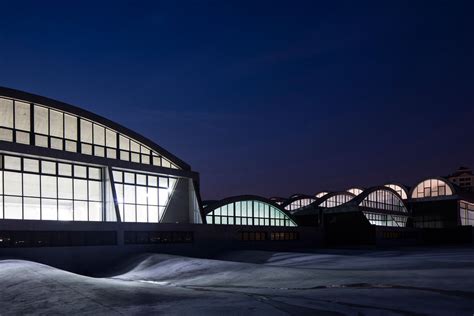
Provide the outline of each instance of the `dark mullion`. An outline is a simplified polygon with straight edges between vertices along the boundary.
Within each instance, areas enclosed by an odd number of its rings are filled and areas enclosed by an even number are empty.
[[[45,108],[47,109],[47,140],[48,146],[46,147],[51,148],[51,143],[50,126],[50,110],[49,108]]]
[[[1,178],[2,184],[2,193],[1,191],[2,199],[2,218],[5,218],[5,213],[4,208],[5,203],[4,198],[5,200],[4,192],[5,184],[4,177],[5,179],[4,170],[4,157],[5,156],[1,155],[2,158],[0,162],[0,165],[2,173],[2,180]]]
[[[56,219],[58,222],[59,218],[59,171],[58,169],[59,165],[56,161],[55,164],[56,176],[55,174],[56,182],[56,203],[57,207],[56,212]],[[63,116],[63,126],[64,124],[64,114]]]
[[[138,205],[137,200],[137,175],[136,173],[132,173],[134,174],[134,184],[135,190],[134,188],[135,198],[135,223],[136,223],[138,219],[137,212]]]
[[[14,100],[12,100],[12,109],[13,119],[12,126],[13,124],[12,133],[12,140],[15,144],[16,142],[16,120],[15,116],[16,112],[16,101]]]
[[[30,144],[32,145],[36,145],[35,142],[34,124],[34,106],[31,102],[30,104]]]
[[[78,148],[77,152],[82,154],[82,149],[81,132],[81,127],[80,120],[81,120],[78,116],[77,119],[77,144]]]

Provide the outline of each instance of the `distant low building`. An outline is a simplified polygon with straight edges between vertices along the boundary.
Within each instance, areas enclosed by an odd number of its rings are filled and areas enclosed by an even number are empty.
[[[464,190],[474,192],[474,175],[472,169],[467,167],[463,167],[461,166],[452,174],[447,176],[446,178],[450,181],[458,186]]]

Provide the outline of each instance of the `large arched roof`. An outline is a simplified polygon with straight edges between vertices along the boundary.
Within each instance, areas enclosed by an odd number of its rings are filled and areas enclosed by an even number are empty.
[[[163,148],[149,139],[121,125],[99,115],[75,106],[66,103],[41,96],[5,87],[0,87],[0,96],[36,104],[40,106],[44,106],[75,115],[76,115],[110,128],[139,142],[149,147],[169,160],[184,170],[191,170],[191,167],[186,163]]]

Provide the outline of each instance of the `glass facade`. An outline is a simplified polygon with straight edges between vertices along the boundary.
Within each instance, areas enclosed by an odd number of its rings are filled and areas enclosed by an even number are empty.
[[[363,210],[364,214],[371,224],[381,226],[387,226],[404,227],[406,226],[407,216],[394,214],[390,214],[387,212],[391,211],[403,213],[409,213],[400,197],[400,196],[390,191],[380,189],[370,193],[363,199],[359,206],[373,210]],[[381,210],[385,212],[377,212],[377,210]]]
[[[243,201],[238,201],[227,204],[220,207],[207,214],[206,219],[208,224],[246,225],[255,226],[296,226],[296,224],[283,212],[274,206],[264,202],[253,200],[245,200]]]
[[[115,189],[121,218],[123,222],[139,222],[158,223],[162,218],[177,182],[177,178],[117,170],[113,169],[113,177],[115,185]]]
[[[0,140],[78,153],[151,165],[177,169],[178,167],[160,154],[137,141],[100,124],[73,114],[67,113],[40,105],[0,97]]]
[[[77,164],[58,162],[42,159],[30,158],[11,155],[0,155],[0,218],[7,219],[36,220],[88,221],[103,221],[105,212],[103,200],[104,185],[102,168]]]
[[[437,179],[429,179],[420,183],[413,189],[412,194],[412,198],[425,198],[432,197],[447,196],[454,195],[449,185],[445,181]]]
[[[471,225],[469,226],[474,226],[474,203],[470,203],[466,201],[461,200],[460,203],[460,217],[461,225],[466,226]]]
[[[356,196],[362,193],[363,191],[362,189],[358,188],[351,188],[346,191],[353,194]]]
[[[401,186],[394,184],[386,184],[385,186],[390,188],[397,192],[404,200],[407,199],[407,192]]]
[[[6,154],[0,154],[0,219],[74,221],[117,221],[114,199],[111,189],[112,182],[107,177],[107,167],[100,167],[74,163]],[[168,206],[170,199],[174,192],[178,179],[173,177],[154,174],[147,174],[113,169],[114,186],[120,217],[123,222],[138,222],[159,223]]]
[[[310,204],[316,201],[316,199],[310,198],[300,198],[302,199],[298,199],[290,203],[289,205],[285,206],[285,209],[291,211],[296,210],[309,205]]]
[[[360,206],[365,207],[384,210],[388,211],[407,212],[407,210],[399,196],[387,190],[377,190],[367,195],[367,196],[360,204]]]
[[[328,198],[319,204],[320,208],[321,207],[329,208],[338,206],[347,202],[348,202],[354,198],[354,196],[350,194],[338,194]]]
[[[407,217],[405,216],[400,216],[389,214],[385,214],[366,212],[362,212],[372,225],[382,226],[401,227],[405,227],[406,225]]]

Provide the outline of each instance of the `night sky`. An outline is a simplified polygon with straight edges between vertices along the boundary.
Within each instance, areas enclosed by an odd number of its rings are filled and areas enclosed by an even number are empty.
[[[0,85],[51,97],[89,110],[135,130],[159,144],[191,165],[201,176],[201,193],[205,200],[240,194],[288,196],[294,193],[313,194],[320,190],[341,190],[351,186],[371,186],[392,180],[412,185],[421,178],[432,175],[445,175],[461,165],[474,166],[474,1],[211,1],[166,1],[160,2],[106,1],[2,1],[0,24]]]

